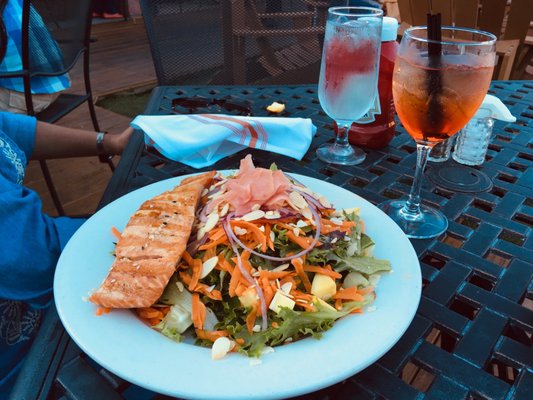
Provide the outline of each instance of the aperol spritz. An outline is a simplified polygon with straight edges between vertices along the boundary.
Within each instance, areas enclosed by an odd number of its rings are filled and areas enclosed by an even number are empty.
[[[393,93],[394,103],[401,123],[417,143],[417,164],[413,183],[408,200],[393,200],[380,204],[380,208],[388,214],[404,231],[409,238],[432,238],[447,230],[448,222],[445,216],[439,211],[421,204],[420,192],[423,171],[431,148],[456,133],[467,124],[483,101],[489,87],[495,62],[495,49],[496,37],[489,33],[466,28],[442,27],[442,41],[428,40],[427,27],[414,27],[405,31],[402,39],[393,77]]]

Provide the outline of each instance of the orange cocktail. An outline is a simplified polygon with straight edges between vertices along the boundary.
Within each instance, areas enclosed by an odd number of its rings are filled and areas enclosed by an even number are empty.
[[[422,205],[420,196],[422,176],[430,150],[436,144],[455,134],[467,124],[483,101],[490,83],[494,67],[496,37],[489,33],[465,28],[447,27],[440,28],[440,23],[436,32],[434,27],[413,27],[404,32],[395,64],[393,79],[393,95],[395,107],[402,124],[417,144],[417,163],[412,186],[407,200],[393,200],[382,203],[378,206],[401,227],[409,238],[433,238],[447,230],[448,222],[444,214],[434,208]],[[428,30],[432,33],[431,38],[437,37],[442,39],[428,39]]]
[[[414,64],[409,60],[402,57],[397,58],[393,86],[393,93],[396,111],[403,125],[410,135],[418,142],[435,143],[444,140],[453,135],[466,125],[481,104],[487,92],[490,83],[493,70],[492,66],[447,65],[438,71],[431,71],[427,67]],[[432,72],[440,73],[441,86],[433,89],[428,83],[428,75]],[[430,110],[431,105],[437,103],[438,111],[437,115]],[[441,62],[447,62],[444,56]],[[431,101],[432,97],[438,97]]]

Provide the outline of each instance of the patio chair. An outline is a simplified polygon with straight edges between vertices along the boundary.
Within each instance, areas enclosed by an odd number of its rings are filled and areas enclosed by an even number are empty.
[[[266,71],[266,76],[260,80],[254,80],[255,83],[317,83],[318,77],[324,31],[324,2],[311,1],[291,2],[291,9],[272,13],[264,13],[259,11],[258,4],[255,0],[231,0],[230,5],[230,11],[227,16],[226,29],[225,35],[231,37],[226,42],[226,52],[231,55],[231,64],[227,70],[233,84],[244,84],[253,81],[248,74],[249,67],[255,60]],[[259,49],[259,53],[254,60],[253,44]]]
[[[94,106],[91,88],[89,70],[89,48],[92,13],[92,0],[71,1],[67,0],[23,0],[22,31],[22,70],[1,74],[0,77],[21,77],[23,81],[27,114],[34,116],[40,121],[54,123],[58,121],[83,103],[87,102],[91,118],[95,131],[100,131]],[[55,76],[64,74],[71,70],[81,59],[83,63],[84,93],[79,94],[69,93],[63,93],[46,109],[38,113],[34,111],[31,93],[31,78],[39,76]],[[54,65],[47,69],[36,70],[32,65],[45,65],[47,62],[37,62],[48,56],[41,51],[33,51],[31,38],[36,36],[41,40],[55,40],[60,48],[63,58],[63,66]],[[65,215],[64,210],[56,190],[49,170],[46,161],[40,159],[40,164],[47,186],[59,215]],[[31,22],[37,15],[31,9],[37,11],[51,34],[51,37],[35,31]],[[108,163],[113,171],[114,165],[110,158],[100,158],[102,162]]]
[[[265,0],[222,0],[198,3],[169,0],[139,0],[159,86],[160,85],[201,84],[297,83],[312,83],[317,81],[321,51],[321,42],[325,27],[317,25],[318,11],[305,1],[301,0],[283,3],[283,7],[292,10],[273,13],[262,13],[257,9],[265,9]],[[270,78],[269,82],[261,81]]]
[[[409,25],[426,25],[426,15],[431,4],[433,13],[441,13],[443,25],[452,25],[479,29],[490,32],[496,35],[498,39],[496,49],[499,59],[498,64],[495,69],[494,78],[500,80],[509,80],[525,55],[523,45],[528,32],[531,15],[531,0],[513,0],[509,2],[501,0],[444,0],[428,2],[427,0],[397,0],[402,24],[401,32]]]

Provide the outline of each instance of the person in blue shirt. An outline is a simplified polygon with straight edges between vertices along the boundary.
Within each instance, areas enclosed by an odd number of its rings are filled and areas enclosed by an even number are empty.
[[[98,154],[96,143],[98,133],[62,127],[39,122],[33,117],[0,112],[0,399],[7,398],[25,356],[31,345],[33,336],[37,332],[42,312],[52,301],[52,286],[54,270],[60,253],[71,236],[85,220],[66,217],[50,217],[42,213],[42,205],[38,194],[23,186],[24,171],[29,159],[37,159],[88,156]],[[110,154],[121,154],[133,130],[129,128],[120,133],[104,135],[103,150]]]
[[[48,72],[64,71],[62,51],[46,27],[44,21],[36,10],[31,5],[30,10],[29,34],[30,48],[29,62],[31,71]],[[0,0],[0,13],[1,17],[0,24],[3,25],[1,42],[4,48],[5,54],[0,64],[0,74],[23,70],[22,57],[22,6],[23,0]],[[31,86],[34,111],[38,113],[47,107],[59,96],[60,92],[70,87],[71,83],[67,73],[56,76],[36,76],[31,78]],[[26,110],[23,81],[22,77],[14,77],[12,78],[0,78],[0,110],[25,114]]]

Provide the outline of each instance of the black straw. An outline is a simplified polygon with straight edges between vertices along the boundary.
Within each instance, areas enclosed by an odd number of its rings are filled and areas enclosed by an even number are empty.
[[[435,128],[435,132],[424,132],[427,136],[426,140],[440,136],[440,127],[443,118],[442,113],[442,106],[440,100],[442,92],[442,78],[440,69],[441,65],[442,47],[440,42],[442,37],[441,30],[441,13],[436,14],[427,14],[428,54],[428,62],[427,91],[429,96],[428,107],[428,115],[431,127]]]

